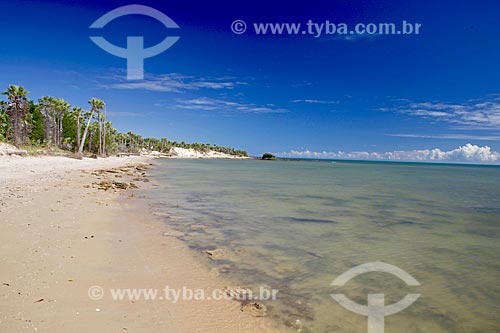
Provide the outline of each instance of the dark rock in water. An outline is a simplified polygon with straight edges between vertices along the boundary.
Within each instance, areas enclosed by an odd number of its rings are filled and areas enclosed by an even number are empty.
[[[285,325],[296,330],[298,331],[296,332],[308,332],[304,330],[304,326],[302,321],[300,319],[296,318],[291,318],[284,321]]]
[[[403,221],[399,221],[393,224],[404,225],[419,225],[420,223],[414,221],[410,221],[404,220]]]
[[[316,258],[323,258],[323,256],[322,255],[311,251],[305,250],[305,254],[306,253]]]
[[[475,206],[471,208],[473,209],[473,210],[480,213],[484,213],[491,214],[496,213],[500,214],[500,207],[489,207],[479,206]]]
[[[241,309],[241,311],[249,314],[255,317],[263,317],[267,315],[267,308],[264,304],[257,302],[251,302],[253,303],[248,303],[242,304]]]
[[[228,251],[223,249],[215,249],[213,250],[206,250],[205,253],[209,255],[209,258],[213,260],[227,260],[229,256],[229,255]]]
[[[392,223],[388,223],[383,226],[385,227],[389,227],[401,225],[412,226],[417,226],[423,228],[429,229],[431,227],[428,224],[419,222],[406,220],[401,220],[403,221],[399,221]]]
[[[301,218],[293,217],[279,217],[275,219],[291,222],[298,223],[308,223],[327,224],[334,224],[339,223],[333,220],[325,219],[302,218]]]

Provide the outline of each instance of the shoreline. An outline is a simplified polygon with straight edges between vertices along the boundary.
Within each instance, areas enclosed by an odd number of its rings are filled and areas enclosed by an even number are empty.
[[[133,157],[76,160],[60,157],[0,158],[0,215],[2,220],[0,271],[0,331],[15,331],[80,332],[87,331],[114,332],[118,331],[273,332],[277,330],[268,317],[256,317],[242,311],[241,303],[234,300],[181,300],[176,303],[164,300],[113,300],[110,290],[120,288],[149,288],[162,290],[167,286],[175,291],[185,288],[211,291],[225,287],[226,281],[210,273],[187,245],[177,238],[164,236],[169,227],[150,214],[143,199],[138,199],[137,191],[113,190],[106,191],[97,188],[109,179],[115,179],[121,184],[130,182],[141,185],[142,170],[132,173],[126,170],[122,175],[112,171],[107,177],[93,170],[100,169],[123,168],[126,164],[134,166],[152,163],[150,157]],[[104,297],[98,301],[89,298],[89,289],[93,285],[104,289]]]

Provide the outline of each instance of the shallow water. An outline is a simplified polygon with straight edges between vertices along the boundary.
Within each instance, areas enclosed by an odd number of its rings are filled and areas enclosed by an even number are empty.
[[[338,304],[329,295],[333,293],[343,293],[357,303],[366,304],[367,294],[384,293],[386,305],[399,301],[408,293],[420,293],[420,298],[405,310],[385,318],[385,332],[499,332],[500,262],[500,167],[490,167],[392,163],[287,161],[169,160],[159,160],[159,165],[152,173],[159,186],[149,194],[153,199],[152,209],[171,226],[187,234],[181,238],[196,250],[223,248],[233,254],[229,259],[210,262],[220,268],[221,274],[254,288],[263,285],[279,290],[277,301],[263,302],[269,307],[269,314],[292,328],[307,332],[367,332],[367,317],[350,312]],[[386,273],[367,273],[354,278],[342,287],[331,287],[331,281],[355,265],[379,261],[397,266],[412,275],[422,285],[408,286],[398,278]]]

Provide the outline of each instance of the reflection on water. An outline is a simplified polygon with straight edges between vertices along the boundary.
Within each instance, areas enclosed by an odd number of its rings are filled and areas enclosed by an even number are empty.
[[[409,293],[421,293],[420,299],[402,312],[386,318],[385,332],[495,332],[499,330],[500,265],[498,240],[500,227],[500,168],[410,164],[294,161],[272,161],[161,160],[157,169],[153,171],[160,186],[150,194],[154,199],[153,210],[171,226],[185,233],[181,238],[196,250],[222,248],[233,254],[226,260],[212,261],[222,273],[246,286],[266,285],[280,290],[278,300],[266,303],[270,314],[294,329],[304,332],[365,332],[367,318],[348,311],[331,299],[330,293],[343,293],[355,302],[366,304],[367,293],[384,293],[387,305],[398,301]],[[340,274],[357,265],[376,261],[382,261],[400,267],[421,282],[421,287],[409,287],[397,278],[385,273],[364,274],[350,281],[343,287],[330,287],[330,283]]]

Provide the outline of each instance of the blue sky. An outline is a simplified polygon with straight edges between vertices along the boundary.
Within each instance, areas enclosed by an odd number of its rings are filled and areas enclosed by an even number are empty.
[[[99,97],[106,101],[111,121],[121,131],[134,131],[145,136],[166,137],[172,140],[209,142],[245,149],[256,156],[266,151],[308,156],[307,152],[345,152],[383,152],[437,149],[447,153],[467,144],[491,147],[492,151],[500,151],[500,24],[498,18],[500,4],[494,1],[306,1],[299,3],[260,1],[98,1],[0,1],[2,12],[17,15],[3,15],[0,25],[4,33],[0,36],[0,87],[15,83],[25,86],[34,100],[44,95],[63,97],[73,104],[86,107],[88,98]],[[327,20],[345,24],[392,22],[398,25],[404,20],[422,25],[419,35],[330,36],[292,35],[256,35],[251,24],[256,22],[305,23],[309,20],[320,23]],[[112,43],[124,47],[128,36],[144,36],[146,46],[153,46],[169,35],[181,36],[179,41],[164,53],[145,60],[145,79],[133,81],[126,80],[126,61],[103,51],[88,38],[92,35],[101,35]],[[167,15],[179,25],[181,29],[168,29],[152,18],[141,15],[131,15],[118,18],[96,33],[88,27],[103,14],[118,7],[135,3],[153,7]],[[231,23],[237,19],[247,21],[248,31],[238,35],[231,31]]]

